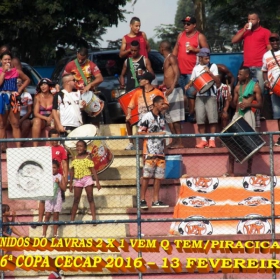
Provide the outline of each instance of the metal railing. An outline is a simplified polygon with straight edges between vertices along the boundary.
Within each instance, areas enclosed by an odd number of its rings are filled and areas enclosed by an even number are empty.
[[[194,221],[194,218],[189,217],[179,218],[172,218],[172,213],[166,213],[166,217],[158,218],[155,213],[155,217],[146,217],[153,216],[152,212],[146,213],[141,211],[140,204],[141,180],[141,173],[142,139],[148,139],[161,138],[165,139],[182,138],[185,142],[200,137],[219,137],[256,136],[256,135],[268,137],[266,143],[269,148],[262,154],[269,158],[269,173],[265,174],[270,181],[270,215],[261,216],[261,219],[271,221],[271,228],[270,241],[273,243],[276,239],[276,220],[280,218],[279,214],[275,208],[274,178],[275,174],[275,163],[280,162],[280,156],[278,160],[278,151],[274,152],[273,136],[279,135],[279,132],[264,132],[260,133],[252,132],[244,132],[242,133],[234,133],[196,134],[169,135],[157,136],[119,136],[101,137],[103,136],[89,137],[59,138],[20,139],[25,142],[58,140],[64,142],[68,140],[93,140],[110,141],[116,145],[112,151],[119,149],[119,142],[129,139],[134,139],[136,148],[135,153],[127,152],[121,153],[120,157],[124,157],[119,164],[124,166],[120,172],[127,172],[124,177],[131,179],[135,179],[136,192],[133,192],[133,188],[127,186],[127,188],[136,199],[136,212],[132,211],[130,206],[128,212],[124,214],[124,210],[120,210],[122,205],[117,205],[113,206],[120,211],[119,219],[115,217],[110,218],[112,214],[109,210],[104,215],[105,219],[98,219],[94,220],[81,218],[74,221],[68,221],[62,220],[55,222],[36,222],[32,220],[35,215],[36,210],[31,213],[28,220],[23,213],[22,221],[8,222],[3,222],[2,215],[2,209],[0,206],[0,236],[3,236],[3,227],[10,226],[23,227],[25,226],[58,225],[67,227],[76,225],[84,227],[89,230],[86,226],[95,224],[100,225],[99,236],[102,238],[105,231],[101,227],[105,225],[130,225],[129,234],[125,234],[123,229],[119,235],[115,232],[110,234],[125,238],[131,237],[141,239],[149,237],[157,239],[156,230],[153,233],[152,225],[158,229],[164,224],[175,222],[185,223]],[[221,221],[253,221],[255,217],[248,217],[240,216],[226,217],[212,217],[202,218],[196,217],[195,220],[199,222],[204,221],[214,222]],[[3,204],[3,200],[9,201],[8,197],[3,197],[3,193],[5,189],[3,186],[5,177],[3,166],[3,154],[1,154],[0,177],[1,190],[0,195],[1,204]],[[211,164],[212,158],[216,153],[204,154],[205,158],[205,169],[208,169]],[[136,155],[135,164],[132,165],[135,170],[135,178],[129,178],[129,174],[132,170],[131,164],[131,159],[125,157],[133,157]],[[18,142],[18,139],[2,139],[0,143],[9,143]],[[127,195],[124,190],[120,196],[128,201],[132,198]],[[145,225],[145,229],[149,228],[150,235],[144,236],[143,225]],[[103,199],[110,195],[109,190],[106,194],[104,190]],[[276,280],[276,273],[272,270],[272,278]],[[227,157],[227,153],[223,147],[223,157]],[[139,271],[139,279],[146,276]],[[272,253],[271,258],[276,260],[276,254]],[[178,188],[178,181],[171,181]],[[181,239],[190,238],[190,236],[180,236]],[[125,168],[125,160],[129,167],[127,171]],[[118,169],[119,165],[107,170],[108,173],[110,169]],[[184,151],[186,158],[188,155],[188,149]],[[223,239],[223,232],[217,234]],[[139,252],[138,255],[140,257],[146,253]],[[203,154],[203,150],[199,150],[200,155]],[[169,235],[167,231],[165,236],[167,239]],[[122,178],[122,173],[119,180],[127,180]],[[105,178],[105,181],[110,181],[110,178]],[[175,200],[171,206],[175,206],[176,198]],[[119,190],[125,188],[120,185]],[[65,235],[60,237],[73,237]],[[119,189],[116,183],[115,189]],[[105,186],[105,190],[111,188]],[[111,181],[118,179],[112,178]],[[101,211],[98,216],[102,215]],[[197,163],[193,162],[194,166]],[[209,159],[207,163],[207,156]],[[225,193],[225,200],[227,198]]]

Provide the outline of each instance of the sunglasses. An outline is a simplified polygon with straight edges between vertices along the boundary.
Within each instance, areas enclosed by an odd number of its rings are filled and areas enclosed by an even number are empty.
[[[185,25],[189,26],[193,24],[191,23],[184,23],[184,25]]]
[[[279,40],[279,38],[270,38],[269,41],[272,42],[278,42]]]

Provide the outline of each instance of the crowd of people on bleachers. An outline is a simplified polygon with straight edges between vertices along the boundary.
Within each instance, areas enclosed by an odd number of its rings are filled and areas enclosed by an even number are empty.
[[[164,79],[161,85],[155,86],[155,76],[148,57],[150,49],[146,34],[140,30],[141,23],[139,18],[133,17],[130,22],[130,32],[123,37],[119,56],[126,58],[120,78],[120,87],[128,92],[135,89],[127,108],[126,121],[128,135],[132,135],[132,126],[138,124],[138,134],[155,135],[165,135],[164,118],[172,134],[182,134],[181,121],[197,123],[200,134],[220,132],[229,124],[230,120],[234,121],[242,115],[254,130],[259,126],[259,119],[266,113],[269,106],[273,108],[273,118],[278,120],[280,131],[280,88],[280,66],[279,35],[261,27],[259,14],[253,11],[248,14],[248,21],[244,26],[232,39],[233,44],[244,40],[244,61],[238,73],[237,81],[225,64],[210,63],[210,49],[205,36],[196,29],[196,19],[192,16],[188,16],[182,20],[184,29],[178,36],[174,49],[166,39],[160,43],[159,51],[164,57]],[[66,65],[62,79],[62,89],[47,78],[41,79],[37,87],[37,95],[33,98],[24,90],[31,80],[22,72],[19,60],[12,57],[11,53],[4,45],[0,50],[0,57],[2,65],[0,69],[0,138],[5,138],[7,129],[11,126],[14,138],[28,137],[30,130],[32,138],[39,138],[42,130],[48,126],[57,129],[50,136],[67,136],[70,132],[84,124],[94,124],[98,127],[104,103],[97,98],[95,111],[89,112],[86,108],[88,104],[83,97],[89,91],[94,92],[96,87],[103,82],[103,77],[97,65],[88,59],[88,49],[81,47],[77,52],[77,58]],[[152,207],[168,207],[159,198],[160,181],[164,178],[165,159],[162,140],[157,141],[149,139],[143,143],[144,162],[141,195],[141,208],[148,208],[145,196],[149,179],[154,178],[154,193]],[[80,140],[77,144],[78,155],[74,160],[70,175],[70,190],[74,190],[74,201],[71,217],[74,221],[82,190],[86,190],[94,221],[95,215],[92,193],[94,183],[90,176],[95,177],[98,190],[100,185],[84,143]],[[60,198],[56,205],[40,202],[39,221],[43,221],[43,213],[60,212]],[[203,136],[195,148],[216,148],[216,141],[214,137],[207,138]],[[56,172],[63,177],[54,179],[57,183],[62,182],[61,189],[62,194],[68,181],[68,166]],[[184,148],[181,138],[174,138],[167,148],[172,149]],[[125,150],[134,150],[134,145],[132,139]],[[232,165],[227,175],[234,176],[234,170]],[[133,122],[133,110],[137,112],[137,120]],[[59,168],[63,166],[64,158],[58,161]],[[34,141],[32,146],[37,147],[39,142]],[[22,143],[17,141],[17,147],[21,147]],[[251,174],[250,163],[247,171]],[[46,234],[46,227],[44,227],[44,237]],[[185,110],[188,114],[185,121]],[[280,138],[276,144],[280,145]],[[46,221],[50,216],[46,214]]]

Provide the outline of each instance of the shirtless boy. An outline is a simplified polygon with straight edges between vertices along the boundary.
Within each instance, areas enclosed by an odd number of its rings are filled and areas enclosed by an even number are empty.
[[[162,86],[166,87],[165,95],[169,103],[169,108],[165,114],[165,118],[168,124],[170,130],[172,134],[181,134],[181,123],[179,123],[185,119],[184,96],[183,91],[178,82],[180,75],[177,59],[171,52],[171,46],[170,42],[165,40],[161,42],[159,48],[160,52],[165,58],[163,66],[164,74],[164,80]],[[171,143],[167,148],[183,148],[182,142],[182,138],[173,138]]]
[[[234,97],[231,103],[232,107],[236,107],[236,111],[233,117],[232,121],[235,121],[238,117],[243,116],[250,126],[255,130],[256,123],[255,120],[255,116],[251,108],[257,108],[255,109],[261,108],[262,104],[261,90],[259,84],[254,81],[250,79],[250,68],[243,66],[238,73],[238,79],[239,83],[234,90]],[[230,176],[234,176],[234,158],[230,153],[229,158],[229,169],[226,175]],[[251,175],[252,169],[253,158],[252,157],[248,160],[247,175]],[[255,99],[257,102],[252,103]]]

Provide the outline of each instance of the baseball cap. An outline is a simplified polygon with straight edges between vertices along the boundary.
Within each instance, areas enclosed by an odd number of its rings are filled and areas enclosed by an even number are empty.
[[[138,75],[138,80],[144,80],[142,79],[147,80],[151,83],[155,78],[155,77],[152,73],[148,72],[145,72],[143,75],[139,76]]]
[[[195,24],[196,22],[196,21],[195,17],[191,16],[187,16],[186,18],[181,20],[183,23],[188,23]]]
[[[200,57],[205,57],[210,56],[210,50],[207,48],[201,48],[198,54],[196,55]]]
[[[36,90],[38,92],[40,92],[40,86],[45,83],[50,86],[55,86],[55,83],[50,80],[51,79],[46,78],[42,78],[37,85]]]

